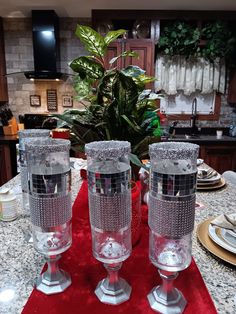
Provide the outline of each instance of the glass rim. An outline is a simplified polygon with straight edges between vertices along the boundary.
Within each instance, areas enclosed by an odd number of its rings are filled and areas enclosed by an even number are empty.
[[[48,129],[25,129],[23,130],[18,130],[18,135],[20,138],[37,137],[42,137],[43,135],[48,136],[50,135],[50,130]]]
[[[130,142],[126,141],[113,140],[109,141],[96,141],[85,144],[85,152],[89,157],[96,158],[104,159],[111,158],[117,158],[121,157],[125,154],[127,154],[131,152],[131,146]]]
[[[71,143],[69,140],[65,139],[44,138],[43,138],[36,138],[32,139],[29,139],[25,145],[26,151],[42,153],[59,152],[67,151],[70,149]]]
[[[171,141],[173,142],[162,142],[156,143],[149,145],[149,154],[151,159],[161,158],[162,159],[187,159],[191,158],[192,159],[197,159],[199,151],[199,145],[191,143],[183,142],[175,142]]]

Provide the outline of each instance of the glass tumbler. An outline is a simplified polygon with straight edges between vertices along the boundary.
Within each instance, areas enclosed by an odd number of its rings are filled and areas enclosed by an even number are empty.
[[[50,134],[50,130],[44,129],[28,129],[24,130],[20,130],[18,131],[19,141],[19,154],[20,174],[21,178],[22,198],[22,202],[24,211],[27,217],[28,216],[30,215],[29,206],[28,185],[28,179],[26,157],[25,149],[25,145],[29,139],[36,138],[49,138]],[[24,235],[27,242],[32,242],[32,233],[29,225],[29,229],[26,230]]]
[[[71,245],[72,240],[71,233],[71,220],[72,216],[71,197],[71,178],[69,154],[70,146],[70,141],[61,139],[33,139],[26,142],[26,154],[28,171],[29,187],[30,216],[32,225],[33,242],[35,250],[41,254],[46,258],[48,265],[48,269],[37,279],[36,288],[46,294],[52,294],[62,292],[72,283],[69,275],[58,267],[58,262],[61,253],[67,250]]]
[[[148,221],[150,230],[149,237],[149,257],[152,263],[159,269],[159,273],[163,281],[162,285],[154,288],[148,296],[149,303],[152,309],[160,313],[182,313],[186,305],[186,301],[180,291],[173,287],[173,281],[177,276],[179,271],[186,269],[191,264],[192,232],[194,227],[196,179],[197,175],[197,160],[199,149],[198,145],[188,143],[170,142],[163,142],[150,145],[149,150],[151,168],[150,177],[149,204],[149,212]]]
[[[87,155],[87,162],[89,198],[89,205],[90,221],[92,233],[92,244],[93,254],[96,259],[103,263],[109,275],[99,283],[95,291],[95,293],[101,302],[114,305],[122,303],[130,298],[131,288],[125,280],[118,277],[118,272],[121,267],[123,261],[129,257],[132,249],[131,238],[131,188],[130,186],[131,174],[129,158],[130,147],[130,143],[125,141],[102,141],[98,142],[93,142],[85,145],[85,151]]]

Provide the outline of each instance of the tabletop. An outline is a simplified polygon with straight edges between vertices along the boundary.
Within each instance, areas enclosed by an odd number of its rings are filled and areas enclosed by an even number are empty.
[[[22,201],[20,183],[20,175],[18,175],[3,186],[13,189],[17,197],[18,218],[16,220],[9,222],[0,221],[0,312],[2,314],[17,314],[21,312],[33,288],[34,281],[45,263],[44,258],[34,250],[33,245],[25,241],[24,234],[29,225],[29,220],[22,210]],[[211,254],[201,245],[197,239],[196,233],[197,225],[210,217],[215,217],[222,213],[231,213],[235,212],[236,204],[236,198],[235,187],[228,182],[226,187],[217,191],[205,192],[197,192],[197,202],[202,206],[196,207],[195,222],[195,228],[193,234],[193,242],[192,253],[214,302],[218,313],[223,314],[231,314],[236,313],[236,308],[234,302],[234,296],[236,293],[236,280],[235,267],[225,262]],[[79,159],[74,159],[72,171],[72,201],[76,198],[77,194],[82,183],[82,179],[79,174],[79,169],[86,166],[86,161]],[[1,295],[3,291],[14,294],[10,302],[3,302]]]

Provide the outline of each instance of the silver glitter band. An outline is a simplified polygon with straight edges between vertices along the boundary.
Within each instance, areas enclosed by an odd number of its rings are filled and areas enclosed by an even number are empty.
[[[69,194],[63,196],[51,198],[39,197],[29,195],[30,211],[31,215],[31,221],[33,225],[43,228],[53,227],[64,224],[69,221],[72,217],[71,193],[67,193]]]
[[[189,159],[194,160],[196,163],[198,156],[199,150],[199,146],[195,144],[189,143],[183,142],[185,143],[179,142],[164,142],[160,143],[156,143],[149,145],[149,154],[151,159],[157,159],[155,160],[162,159],[178,160],[182,159],[184,160]]]
[[[110,158],[113,159],[117,159],[122,157],[126,154],[130,153],[131,149],[131,144],[127,141],[94,141],[96,142],[92,142],[85,145],[85,151],[88,156],[101,160],[105,160]]]
[[[129,190],[125,193],[117,194],[111,197],[109,196],[103,196],[96,194],[89,193],[90,222],[92,226],[98,229],[108,231],[113,231],[115,232],[130,225],[131,223],[131,196]]]
[[[21,165],[20,168],[21,184],[22,192],[27,193],[28,193],[28,175],[27,166],[25,165]]]
[[[40,154],[44,153],[45,154],[49,153],[62,152],[69,151],[71,145],[69,140],[61,139],[41,138],[34,138],[36,139],[31,139],[27,140],[27,143],[25,143],[25,147],[26,151],[30,151],[30,153],[36,154]]]
[[[174,238],[179,238],[192,232],[194,227],[195,207],[195,202],[196,196],[192,195],[189,200],[181,201],[171,201],[161,200],[153,197],[150,192],[149,199],[149,226],[151,230],[163,236]]]
[[[18,131],[18,135],[20,139],[23,138],[30,138],[45,137],[49,137],[50,135],[50,130],[46,129],[29,129],[25,130],[20,130]]]

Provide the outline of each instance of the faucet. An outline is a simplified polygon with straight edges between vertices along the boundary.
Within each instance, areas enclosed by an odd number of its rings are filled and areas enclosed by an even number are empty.
[[[192,112],[190,120],[190,125],[191,129],[190,131],[191,135],[196,135],[198,133],[198,129],[196,125],[197,115],[197,100],[198,99],[194,98],[192,104]]]

